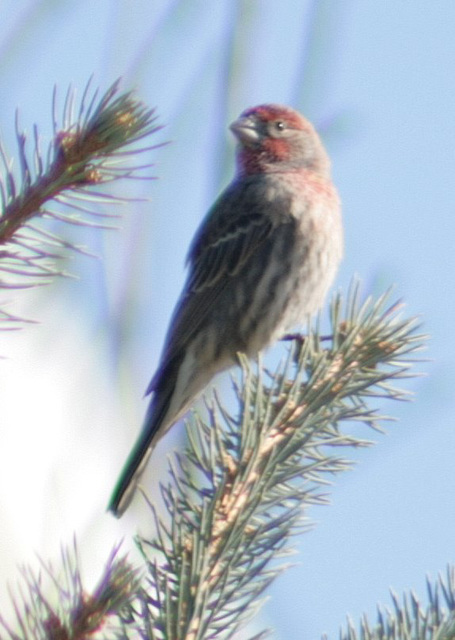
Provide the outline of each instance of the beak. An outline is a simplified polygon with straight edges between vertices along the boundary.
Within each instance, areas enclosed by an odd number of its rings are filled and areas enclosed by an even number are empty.
[[[251,117],[245,116],[241,116],[230,125],[230,129],[238,140],[240,142],[245,145],[251,145],[257,143],[259,140],[259,133],[256,124]]]

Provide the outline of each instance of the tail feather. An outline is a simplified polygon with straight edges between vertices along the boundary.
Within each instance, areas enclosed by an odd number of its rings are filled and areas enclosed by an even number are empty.
[[[132,499],[138,483],[150,457],[157,441],[155,437],[164,424],[162,418],[165,416],[166,410],[162,410],[162,415],[147,417],[143,428],[127,460],[112,494],[108,508],[116,517],[121,517],[129,505]],[[154,421],[149,423],[150,418]]]
[[[219,366],[215,369],[211,368],[203,361],[198,360],[194,353],[201,346],[197,344],[192,348],[182,351],[175,355],[173,359],[160,368],[149,386],[148,392],[153,392],[153,396],[146,416],[142,430],[128,458],[113,492],[107,509],[117,517],[121,517],[131,501],[140,478],[157,442],[176,421],[188,410],[195,398],[206,385],[216,372],[222,369],[228,362],[217,361]]]
[[[149,406],[141,432],[124,466],[111,497],[108,508],[117,518],[121,517],[131,502],[137,485],[158,440],[180,416],[181,412],[173,410],[169,411],[173,398],[179,371],[180,361],[175,361],[172,368],[168,365],[165,369],[161,371],[161,375],[155,387],[154,396]]]
[[[135,445],[129,456],[119,479],[115,487],[108,506],[108,510],[112,512],[117,518],[121,517],[129,505],[132,499],[139,480],[152,452],[153,448],[148,439],[146,441],[143,436]]]

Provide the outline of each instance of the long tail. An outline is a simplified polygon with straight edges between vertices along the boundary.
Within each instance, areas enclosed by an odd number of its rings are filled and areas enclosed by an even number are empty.
[[[147,433],[143,431],[134,446],[127,460],[115,487],[109,502],[108,508],[117,518],[121,517],[129,505],[132,499],[138,483],[152,452],[153,448]]]
[[[121,517],[131,502],[137,485],[157,442],[166,432],[181,416],[188,406],[180,392],[178,398],[174,397],[178,392],[178,381],[181,370],[180,366],[183,359],[183,354],[160,368],[152,381],[147,393],[153,392],[153,397],[148,409],[141,432],[128,457],[112,494],[108,508],[116,517]]]
[[[190,348],[188,352],[184,351],[177,354],[160,368],[151,383],[146,393],[153,392],[153,397],[148,409],[142,430],[127,460],[111,497],[108,508],[116,517],[121,517],[129,505],[133,497],[136,487],[157,442],[166,432],[190,407],[195,398],[208,383],[216,371],[222,370],[229,364],[228,360],[219,363],[219,367],[210,369],[205,361],[199,362]]]
[[[112,494],[108,508],[117,518],[121,517],[131,502],[141,476],[145,469],[154,448],[159,438],[178,417],[170,422],[166,418],[172,393],[168,393],[169,398],[154,398],[149,407],[142,430],[128,457]],[[156,405],[159,400],[159,406]]]

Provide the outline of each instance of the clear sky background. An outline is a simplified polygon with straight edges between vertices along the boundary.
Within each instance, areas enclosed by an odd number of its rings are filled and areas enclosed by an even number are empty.
[[[343,202],[347,252],[335,286],[345,291],[354,273],[362,279],[364,293],[380,294],[394,283],[396,296],[405,300],[409,314],[419,314],[431,338],[422,369],[427,375],[409,384],[417,396],[412,404],[384,405],[381,409],[399,418],[373,448],[356,455],[357,469],[336,479],[332,492],[333,505],[312,510],[317,527],[298,540],[297,566],[275,582],[257,628],[273,625],[277,639],[302,638],[314,640],[325,632],[333,639],[349,613],[356,625],[363,611],[374,619],[376,602],[390,604],[389,587],[400,593],[412,587],[425,601],[425,575],[436,577],[455,556],[454,424],[455,348],[455,250],[455,3],[451,0],[280,0],[160,0],[34,1],[0,0],[0,131],[7,148],[14,154],[14,112],[19,107],[21,125],[28,130],[37,121],[45,147],[50,137],[52,90],[56,83],[62,100],[70,82],[81,94],[91,74],[102,90],[121,75],[124,89],[136,88],[139,96],[156,109],[165,128],[154,140],[173,142],[150,155],[158,181],[129,185],[129,192],[151,201],[126,207],[119,232],[61,229],[71,238],[87,245],[103,259],[73,258],[67,267],[80,279],[60,281],[45,290],[9,295],[11,310],[39,320],[40,324],[2,337],[0,372],[0,562],[2,567],[1,604],[6,606],[6,582],[16,582],[19,564],[35,561],[36,552],[58,564],[59,547],[77,535],[86,580],[94,581],[113,544],[124,536],[127,550],[140,517],[142,532],[147,528],[146,509],[139,500],[120,522],[105,513],[106,503],[121,464],[139,428],[146,405],[141,397],[155,368],[170,315],[184,279],[184,258],[193,233],[214,198],[232,176],[234,143],[226,127],[244,108],[263,102],[285,102],[303,111],[318,127],[333,160],[333,175]],[[150,478],[165,472],[164,456],[176,434],[161,444]]]

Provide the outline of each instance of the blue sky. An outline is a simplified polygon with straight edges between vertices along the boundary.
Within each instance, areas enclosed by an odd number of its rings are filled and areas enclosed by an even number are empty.
[[[335,286],[345,290],[354,273],[362,279],[365,293],[377,294],[395,284],[395,295],[404,298],[410,314],[419,314],[431,338],[422,369],[427,375],[409,384],[416,395],[413,404],[387,405],[383,409],[399,418],[373,448],[356,455],[357,469],[335,480],[331,506],[311,511],[318,526],[299,540],[298,566],[276,581],[260,622],[276,628],[276,638],[317,638],[325,631],[333,638],[349,613],[355,622],[364,611],[374,617],[376,602],[389,603],[388,589],[414,589],[424,599],[426,574],[436,577],[454,557],[455,499],[453,487],[455,352],[453,335],[455,255],[454,247],[455,103],[455,4],[451,1],[283,0],[278,11],[275,0],[156,1],[2,1],[0,45],[0,133],[10,151],[14,152],[13,115],[18,106],[23,128],[38,122],[44,146],[50,135],[52,88],[57,83],[63,95],[70,82],[81,92],[91,74],[102,90],[118,77],[156,110],[166,127],[155,139],[173,142],[151,155],[157,181],[129,186],[130,191],[151,201],[127,207],[119,232],[103,233],[70,229],[68,233],[102,255],[103,260],[73,259],[70,267],[80,280],[58,282],[46,290],[21,294],[10,304],[42,324],[3,337],[0,371],[1,429],[0,474],[0,531],[2,562],[9,580],[17,579],[16,565],[33,559],[35,554],[56,559],[60,543],[77,534],[88,579],[94,579],[113,542],[134,532],[141,505],[119,523],[103,512],[118,469],[140,425],[146,405],[141,396],[155,368],[169,317],[183,281],[185,253],[196,226],[232,173],[233,142],[226,126],[247,106],[269,101],[287,103],[303,111],[319,128],[332,158],[334,179],[342,197],[346,240],[345,258]]]

